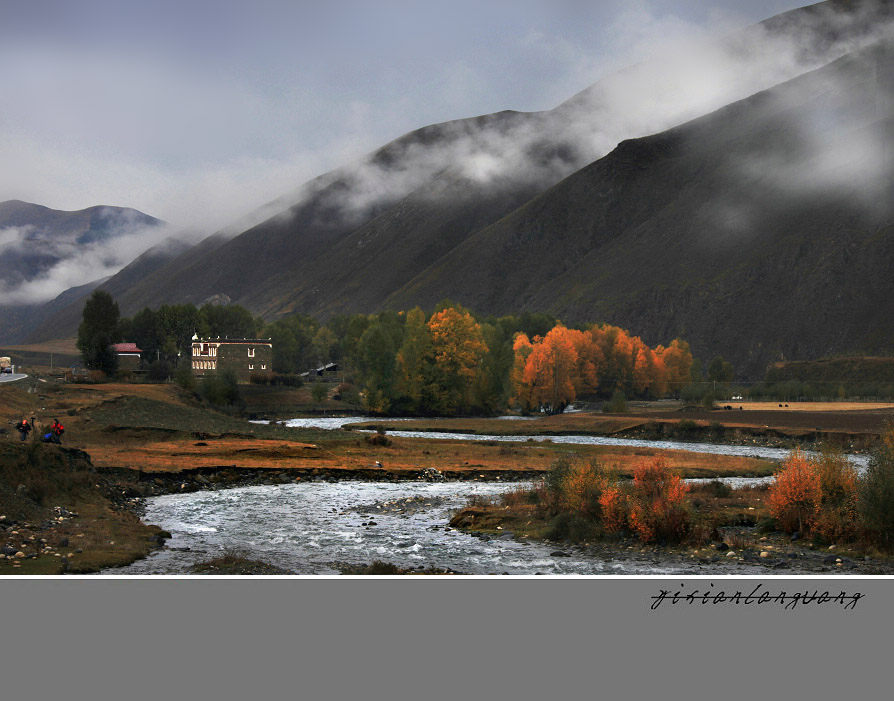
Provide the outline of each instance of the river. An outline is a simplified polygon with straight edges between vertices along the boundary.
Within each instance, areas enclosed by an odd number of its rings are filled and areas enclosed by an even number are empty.
[[[733,445],[663,440],[648,440],[585,435],[495,435],[406,430],[389,430],[387,435],[395,437],[422,438],[445,440],[517,442],[538,441],[549,441],[559,444],[622,446],[668,449],[709,454],[752,457],[769,460],[782,461],[792,452],[788,449],[750,445]],[[285,426],[293,428],[309,428],[338,429],[350,424],[376,421],[375,417],[336,417],[332,418],[311,418],[293,419],[282,422]],[[861,470],[868,465],[868,456],[851,454],[846,457]],[[410,424],[415,418],[388,419],[388,421],[403,421]],[[815,455],[810,451],[803,451],[808,455]],[[252,423],[270,423],[258,420]],[[522,417],[499,417],[508,419]]]
[[[124,575],[184,574],[196,563],[222,555],[227,548],[235,548],[246,555],[303,575],[338,575],[338,563],[361,565],[379,560],[407,568],[442,568],[466,574],[570,575],[766,574],[766,569],[757,565],[720,562],[706,566],[696,560],[621,550],[617,556],[606,559],[574,547],[515,540],[510,536],[486,541],[446,526],[452,511],[463,506],[471,495],[492,496],[512,487],[505,484],[460,482],[438,483],[412,483],[339,482],[258,486],[159,496],[147,500],[144,522],[157,524],[172,533],[168,547],[126,567],[107,570],[101,574]]]
[[[405,568],[443,568],[466,574],[555,575],[688,575],[709,574],[766,575],[766,568],[748,563],[720,562],[705,564],[682,555],[660,555],[627,548],[606,557],[577,547],[538,543],[510,535],[487,540],[447,527],[450,515],[475,495],[490,497],[517,486],[498,483],[458,482],[436,483],[401,482],[397,483],[343,481],[257,486],[166,495],[147,499],[144,522],[156,524],[173,534],[165,549],[127,567],[107,570],[102,574],[127,575],[184,574],[193,564],[220,556],[229,548],[301,575],[338,575],[339,564],[362,565],[380,560]],[[772,448],[581,436],[502,436],[406,431],[389,431],[389,435],[449,440],[504,441],[551,440],[558,443],[655,447],[716,454],[753,456],[780,461],[790,451]],[[292,419],[283,423],[294,428],[340,429],[343,425],[373,420],[369,417]],[[733,478],[722,480],[736,487],[764,482],[773,478]],[[849,456],[857,464],[865,464],[865,456]],[[798,571],[784,569],[773,574]]]

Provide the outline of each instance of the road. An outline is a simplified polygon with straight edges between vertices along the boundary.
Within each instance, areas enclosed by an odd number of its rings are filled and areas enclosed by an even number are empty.
[[[5,382],[11,382],[19,380],[24,379],[29,376],[27,374],[19,373],[8,374],[6,373],[0,373],[0,383]]]

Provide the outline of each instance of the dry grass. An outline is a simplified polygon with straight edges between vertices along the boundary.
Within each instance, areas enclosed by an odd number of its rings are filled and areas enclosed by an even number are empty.
[[[742,401],[728,402],[720,401],[719,404],[730,404],[737,410],[741,406],[744,411],[774,411],[785,412],[798,411],[821,412],[860,411],[885,410],[894,409],[894,403],[884,402],[850,402],[846,401],[836,402],[790,402],[768,401]]]

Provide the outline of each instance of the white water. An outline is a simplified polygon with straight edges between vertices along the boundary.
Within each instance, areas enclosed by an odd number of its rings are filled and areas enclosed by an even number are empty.
[[[394,483],[344,482],[260,486],[160,496],[148,499],[144,522],[158,525],[172,533],[169,547],[129,566],[107,570],[101,574],[127,575],[186,574],[192,564],[220,556],[228,548],[236,548],[250,558],[261,560],[298,574],[331,575],[339,573],[336,563],[369,564],[378,559],[404,568],[435,567],[468,574],[565,575],[766,574],[766,570],[756,565],[728,563],[700,564],[696,559],[662,557],[621,550],[616,558],[605,560],[572,547],[513,540],[483,540],[447,527],[451,512],[463,506],[471,495],[493,496],[513,487],[507,484],[463,482],[437,483]],[[419,509],[409,512],[389,511],[396,499],[419,498]],[[560,550],[569,556],[554,555]]]

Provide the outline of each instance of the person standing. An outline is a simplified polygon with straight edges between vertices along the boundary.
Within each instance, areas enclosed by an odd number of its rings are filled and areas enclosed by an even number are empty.
[[[21,441],[26,441],[28,433],[32,430],[32,428],[27,419],[23,418],[19,424],[18,423],[16,427],[20,434]]]
[[[52,435],[52,442],[59,444],[61,444],[61,436],[64,432],[64,426],[57,420],[59,419],[54,419],[53,423],[51,427],[50,431]]]

